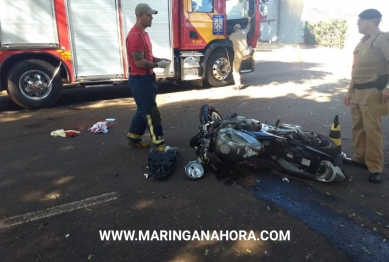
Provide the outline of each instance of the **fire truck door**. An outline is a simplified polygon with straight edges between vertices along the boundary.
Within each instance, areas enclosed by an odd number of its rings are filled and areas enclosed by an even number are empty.
[[[120,78],[124,76],[124,73],[121,56],[121,49],[119,28],[118,9],[117,4],[115,0],[67,0],[69,25],[71,36],[71,42],[74,61],[75,75],[77,80],[89,80],[107,78],[107,79]]]
[[[196,34],[190,38],[189,43],[192,46],[205,46],[212,41],[218,39],[225,39],[225,14],[218,11],[218,10],[222,9],[220,5],[222,1],[210,0],[192,0],[191,2],[192,4],[190,10],[188,10],[188,17],[189,21],[193,27],[193,29],[187,28],[184,30],[195,30],[197,34]],[[184,35],[190,35],[189,33]]]
[[[165,58],[172,61],[168,74],[168,76],[173,76],[174,74],[173,44],[172,29],[172,13],[170,0],[161,0],[157,1],[153,0],[142,0],[141,2],[149,4],[151,8],[158,11],[158,14],[154,15],[153,16],[152,26],[146,29],[150,37],[153,48],[153,56],[160,58]],[[122,7],[124,26],[123,38],[126,39],[128,32],[134,25],[136,23],[135,8],[139,1],[122,1]],[[158,78],[165,78],[164,69],[156,68],[154,70]]]

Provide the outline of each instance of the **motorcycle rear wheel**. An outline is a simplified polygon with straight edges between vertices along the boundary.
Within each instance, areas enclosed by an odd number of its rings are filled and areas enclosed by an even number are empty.
[[[212,106],[206,104],[202,106],[200,110],[200,116],[199,114],[200,123],[203,125],[210,122],[219,120],[223,120],[223,118],[219,112]]]
[[[328,137],[320,134],[316,134],[318,138],[321,142],[320,145],[314,145],[310,144],[302,139],[299,134],[295,133],[290,134],[286,136],[297,144],[303,144],[307,146],[309,146],[326,154],[332,157],[334,157],[338,155],[339,154],[337,145]],[[305,134],[309,135],[311,132],[304,131],[304,135]]]

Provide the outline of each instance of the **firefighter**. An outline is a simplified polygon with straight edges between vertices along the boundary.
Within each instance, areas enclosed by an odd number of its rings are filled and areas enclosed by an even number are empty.
[[[150,143],[142,141],[142,137],[147,127],[153,143],[156,149],[161,152],[165,152],[165,145],[163,129],[162,127],[160,113],[156,103],[157,85],[153,68],[165,68],[170,66],[170,60],[157,58],[152,55],[152,45],[149,36],[145,30],[146,28],[151,26],[154,14],[159,12],[152,9],[148,4],[140,3],[135,7],[136,23],[129,32],[126,41],[127,54],[130,67],[129,85],[133,96],[137,106],[137,110],[133,117],[127,134],[128,144],[133,147],[140,148],[148,148]]]
[[[369,170],[369,181],[373,183],[379,183],[381,180],[381,173],[384,167],[384,159],[383,136],[381,125],[381,117],[373,117],[366,106],[371,95],[382,93],[382,103],[387,103],[388,96],[389,82],[387,69],[389,64],[389,40],[387,36],[379,30],[382,15],[377,9],[367,9],[359,14],[358,25],[359,32],[364,35],[354,51],[354,62],[352,68],[352,80],[347,93],[343,101],[345,106],[351,106],[351,112],[353,123],[352,133],[353,137],[354,154],[351,158],[343,157],[343,163],[365,168]]]
[[[246,29],[241,29],[241,24],[236,24],[234,27],[234,32],[230,35],[229,39],[232,41],[234,53],[233,70],[233,76],[235,84],[234,89],[238,90],[242,87],[241,82],[240,72],[240,68],[242,61],[248,58],[252,53],[252,46],[248,46],[247,41],[247,35],[250,30],[251,17],[248,17],[248,23]]]

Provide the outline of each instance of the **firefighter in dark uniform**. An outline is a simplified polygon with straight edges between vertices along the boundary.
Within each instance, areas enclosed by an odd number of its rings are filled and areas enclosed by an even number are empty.
[[[153,15],[159,12],[153,9],[147,4],[141,3],[136,6],[135,11],[137,20],[135,24],[128,34],[126,41],[127,54],[130,67],[129,85],[137,106],[137,110],[132,119],[127,136],[129,145],[138,148],[148,148],[150,143],[142,141],[142,137],[145,132],[146,128],[148,128],[154,145],[159,151],[164,152],[166,148],[160,114],[156,101],[157,89],[157,84],[155,80],[155,74],[153,70],[155,67],[165,68],[170,65],[170,60],[153,57],[152,46],[149,36],[144,30],[152,25]]]
[[[384,167],[383,136],[381,128],[381,117],[373,117],[366,106],[371,95],[382,93],[382,103],[387,103],[389,86],[388,81],[389,49],[389,39],[379,28],[382,15],[377,9],[368,9],[359,14],[358,24],[357,22],[359,32],[364,35],[354,51],[354,59],[352,69],[352,80],[347,93],[343,101],[345,106],[351,106],[351,112],[353,123],[352,134],[353,136],[354,154],[351,158],[343,157],[343,163],[368,169],[370,174],[368,179],[373,183],[379,183],[381,180],[381,173]]]

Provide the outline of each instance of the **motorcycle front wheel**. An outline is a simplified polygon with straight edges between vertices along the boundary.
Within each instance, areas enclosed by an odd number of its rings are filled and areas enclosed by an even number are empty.
[[[223,119],[220,113],[212,106],[206,104],[202,106],[200,110],[200,116],[199,114],[200,123],[203,125],[210,122],[215,121],[221,120]]]

